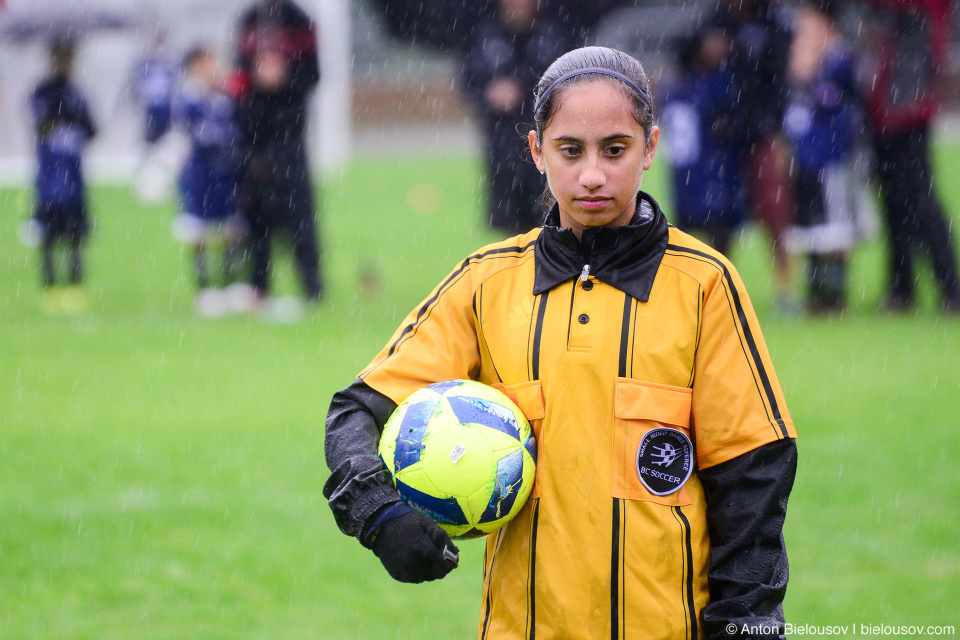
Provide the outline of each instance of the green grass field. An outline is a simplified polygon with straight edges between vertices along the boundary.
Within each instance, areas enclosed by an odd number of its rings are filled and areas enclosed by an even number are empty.
[[[168,233],[173,206],[143,207],[121,187],[100,187],[91,192],[97,227],[88,251],[88,284],[95,308],[77,317],[41,313],[36,254],[17,243],[16,227],[30,209],[25,188],[0,191],[0,639],[225,638],[238,639],[471,638],[478,619],[482,542],[464,542],[461,567],[442,582],[418,586],[395,584],[369,552],[339,533],[320,491],[328,472],[323,457],[323,423],[330,396],[368,362],[407,312],[469,251],[495,238],[481,227],[477,161],[468,157],[357,160],[323,187],[322,222],[330,296],[297,324],[279,325],[245,317],[208,321],[193,315],[189,261]],[[924,270],[923,305],[918,314],[891,319],[874,313],[883,289],[882,245],[876,240],[856,253],[850,286],[855,306],[843,320],[780,319],[771,313],[769,258],[761,235],[750,229],[733,257],[754,299],[799,434],[800,466],[785,532],[791,561],[791,582],[785,607],[789,621],[799,624],[960,624],[956,603],[960,592],[960,394],[960,321],[938,317],[929,272]],[[959,146],[939,147],[940,185],[949,208],[960,221]],[[432,183],[440,189],[440,211],[416,214],[406,200],[411,186]],[[359,294],[357,268],[378,270],[384,288],[373,296]],[[279,261],[278,291],[296,292],[289,260]],[[644,186],[665,201],[662,174],[654,172]]]

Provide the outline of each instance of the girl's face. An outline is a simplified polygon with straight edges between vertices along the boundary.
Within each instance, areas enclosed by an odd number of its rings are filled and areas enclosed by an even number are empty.
[[[637,193],[641,185],[643,171],[649,169],[656,151],[659,135],[658,127],[652,127],[649,146],[646,142],[644,129],[634,118],[632,101],[611,82],[599,80],[569,87],[558,97],[553,115],[542,135],[542,147],[537,147],[535,130],[529,133],[529,144],[537,168],[546,174],[549,186],[559,205],[560,226],[572,228],[579,239],[584,229],[598,227],[615,227],[629,224],[635,211]]]
[[[196,78],[208,86],[214,88],[220,86],[220,65],[219,60],[213,53],[205,53],[194,62],[192,70]]]

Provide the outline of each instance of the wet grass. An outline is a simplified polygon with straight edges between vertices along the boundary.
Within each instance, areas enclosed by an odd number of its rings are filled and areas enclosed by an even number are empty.
[[[0,190],[0,523],[0,638],[467,638],[476,635],[482,544],[462,544],[462,567],[441,583],[409,587],[392,582],[371,554],[338,532],[319,490],[327,474],[322,453],[323,421],[330,396],[372,357],[406,312],[466,253],[495,237],[482,228],[475,160],[456,157],[358,161],[324,185],[322,218],[330,298],[293,326],[244,317],[205,322],[192,313],[188,261],[169,234],[172,206],[144,207],[119,186],[94,189],[92,208],[99,223],[88,252],[93,310],[76,317],[46,315],[40,310],[36,255],[16,242],[16,227],[30,208],[26,190]],[[856,305],[843,320],[780,319],[771,313],[770,266],[762,237],[749,230],[734,257],[751,292],[800,436],[801,465],[786,530],[792,575],[785,611],[798,624],[957,624],[956,594],[960,592],[960,510],[960,444],[955,433],[960,413],[960,322],[940,319],[929,283],[917,315],[883,318],[873,312],[882,290],[882,247],[875,241],[856,254],[852,277]],[[296,291],[290,261],[282,259],[277,280],[280,293]],[[960,185],[943,178],[940,185],[953,213],[960,212]],[[960,146],[939,149],[943,177],[960,162]],[[382,290],[361,285],[357,272],[376,273]],[[656,196],[662,182],[656,172],[645,185]]]

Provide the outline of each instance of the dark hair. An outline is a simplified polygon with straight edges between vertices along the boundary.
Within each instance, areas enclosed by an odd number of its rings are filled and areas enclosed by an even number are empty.
[[[825,15],[831,20],[836,21],[840,15],[840,3],[833,0],[806,0],[805,4],[812,9]]]
[[[605,47],[592,46],[573,50],[563,55],[553,62],[538,82],[535,89],[534,124],[539,145],[543,133],[554,113],[558,99],[568,86],[599,80],[605,80],[620,86],[633,103],[635,120],[644,128],[646,142],[650,142],[651,128],[655,124],[653,100],[648,79],[639,61],[625,53]],[[596,73],[588,71],[580,74],[576,72],[595,69]]]
[[[199,60],[212,54],[212,50],[203,45],[197,45],[190,48],[183,56],[181,63],[181,68],[187,71]]]
[[[68,35],[60,35],[53,38],[48,44],[50,68],[51,76],[63,79],[69,79],[72,72],[76,49],[76,41]]]
[[[73,56],[76,50],[76,40],[68,35],[59,35],[52,38],[48,45],[48,51],[52,57]]]
[[[682,72],[688,73],[695,68],[697,58],[703,46],[704,36],[702,32],[698,31],[691,34],[683,35],[676,38],[673,44],[676,55],[677,64]]]

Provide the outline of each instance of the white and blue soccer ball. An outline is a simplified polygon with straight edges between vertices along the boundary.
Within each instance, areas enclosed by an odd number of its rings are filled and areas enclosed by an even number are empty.
[[[394,485],[405,502],[428,515],[453,537],[471,538],[486,535],[502,527],[521,510],[531,491],[535,479],[536,445],[530,424],[516,405],[504,394],[489,386],[471,380],[452,380],[432,384],[415,392],[400,405],[386,423],[379,446],[380,457],[393,476]]]

